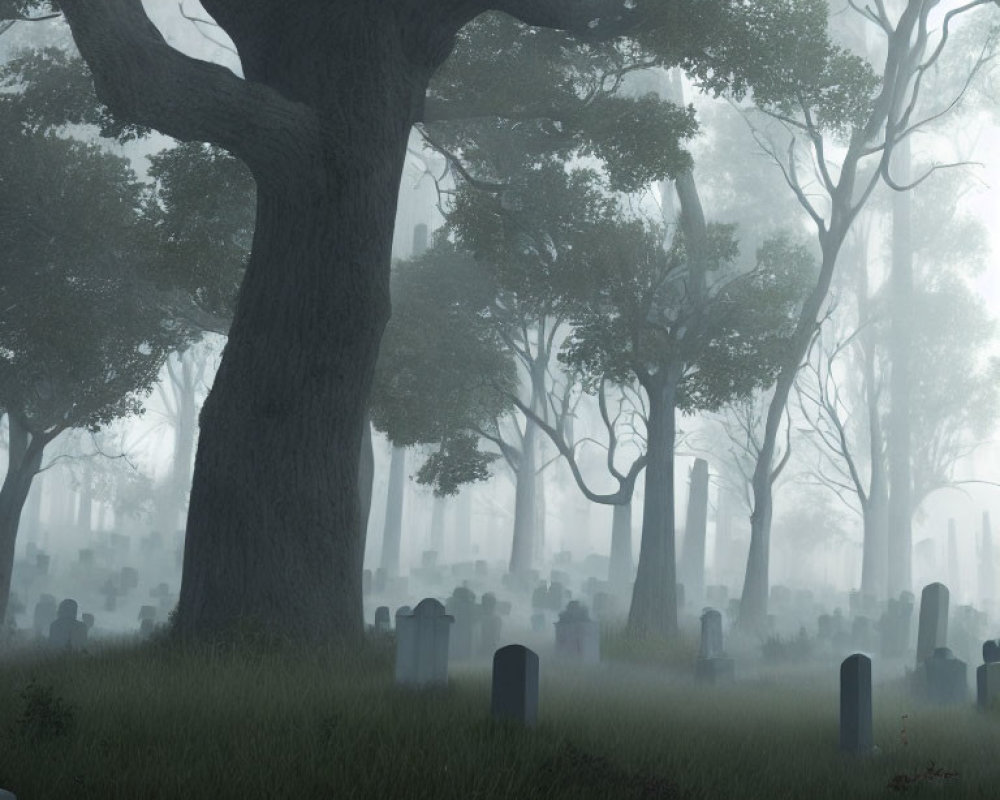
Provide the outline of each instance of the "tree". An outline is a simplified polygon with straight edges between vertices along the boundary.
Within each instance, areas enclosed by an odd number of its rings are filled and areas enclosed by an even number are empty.
[[[168,46],[135,0],[95,3],[65,0],[59,4],[94,75],[99,96],[123,119],[148,125],[179,139],[217,143],[242,160],[257,180],[258,196],[254,242],[222,363],[202,412],[176,630],[180,636],[212,636],[241,624],[262,625],[300,639],[354,638],[362,634],[361,543],[358,466],[366,408],[380,340],[389,312],[390,250],[394,205],[411,125],[428,117],[427,88],[463,26],[490,7],[537,26],[563,29],[590,40],[622,34],[639,26],[690,30],[703,3],[664,4],[648,0],[454,2],[450,0],[368,2],[311,0],[292,9],[274,0],[206,0],[202,6],[229,35],[241,58],[245,80],[222,68],[186,57]]]
[[[162,316],[150,299],[138,233],[143,192],[126,162],[96,146],[58,137],[47,130],[54,122],[37,122],[30,75],[46,73],[46,56],[37,60],[23,59],[6,68],[0,77],[6,85],[28,81],[25,92],[0,95],[0,249],[4,254],[0,272],[0,410],[7,415],[10,436],[7,473],[0,491],[0,619],[8,598],[19,518],[34,476],[40,469],[44,448],[65,430],[77,428],[99,429],[116,418],[142,412],[142,396],[149,393],[167,353],[187,337],[188,331]]]

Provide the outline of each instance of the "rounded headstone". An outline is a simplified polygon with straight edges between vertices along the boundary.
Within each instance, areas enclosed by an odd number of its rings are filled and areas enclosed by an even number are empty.
[[[991,663],[1000,662],[1000,639],[996,639],[992,640],[986,640],[983,644],[982,650],[984,663]]]

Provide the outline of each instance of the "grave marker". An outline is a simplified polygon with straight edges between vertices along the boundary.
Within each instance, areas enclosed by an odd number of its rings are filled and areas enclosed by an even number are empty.
[[[76,619],[78,605],[75,600],[66,598],[58,606],[57,618],[49,625],[48,640],[51,648],[59,650],[78,651],[87,643],[87,627],[83,622]]]
[[[842,662],[840,670],[840,750],[858,754],[870,753],[873,748],[871,662],[870,658],[862,654],[853,654]]]
[[[942,583],[933,583],[924,587],[921,595],[916,660],[918,665],[930,658],[936,649],[946,647],[947,640],[949,591]]]
[[[523,645],[514,644],[498,649],[495,653],[493,659],[491,702],[491,713],[495,719],[509,719],[529,727],[535,726],[537,719],[539,688],[539,660],[537,654]]]
[[[445,607],[434,598],[424,598],[410,614],[397,616],[395,679],[398,684],[418,687],[447,684],[449,633],[453,618],[445,613]]]

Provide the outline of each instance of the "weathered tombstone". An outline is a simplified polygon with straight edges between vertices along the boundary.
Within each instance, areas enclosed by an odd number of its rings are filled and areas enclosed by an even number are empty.
[[[138,619],[141,622],[147,620],[149,620],[155,623],[157,616],[157,610],[155,606],[149,605],[142,605],[139,612]]]
[[[933,702],[943,704],[955,704],[964,703],[967,699],[967,663],[954,657],[950,649],[946,647],[938,647],[924,663],[927,699]]]
[[[133,567],[126,566],[121,568],[120,575],[120,583],[122,590],[126,591],[138,588],[139,579],[138,570]]]
[[[140,635],[144,637],[149,637],[154,632],[156,625],[155,619],[151,618],[145,618],[140,621]]]
[[[977,668],[977,706],[983,710],[987,710],[995,704],[1000,696],[1000,640],[986,640],[982,646],[984,663]]]
[[[449,633],[453,618],[445,613],[445,607],[434,598],[424,598],[415,608],[411,614],[397,616],[395,679],[398,684],[420,687],[431,685],[447,685]]]
[[[715,684],[719,682],[735,680],[735,663],[733,659],[726,656],[723,645],[722,616],[718,610],[707,607],[701,617],[701,640],[698,658],[696,660],[695,678],[699,682]]]
[[[933,583],[924,587],[921,595],[916,660],[918,665],[927,660],[937,649],[947,647],[949,590],[942,583]]]
[[[539,685],[539,660],[537,654],[523,645],[513,644],[496,650],[493,657],[492,687],[491,696],[491,714],[496,719],[512,720],[528,727],[534,726],[537,720]]]
[[[871,662],[870,658],[862,654],[853,654],[842,662],[840,670],[840,749],[847,752],[861,754],[872,752],[873,745]]]
[[[369,569],[364,569],[362,575],[362,591],[364,596],[371,594],[372,588],[372,571]]]
[[[600,644],[598,623],[590,618],[587,608],[578,601],[570,601],[565,610],[559,614],[559,620],[554,624],[556,635],[556,655],[580,661],[585,664],[595,664],[600,662]]]
[[[374,633],[379,634],[389,633],[390,629],[390,610],[388,606],[380,606],[375,609],[374,624]]]
[[[449,657],[456,661],[463,661],[468,660],[472,657],[475,626],[478,620],[478,616],[474,593],[466,587],[457,587],[446,603],[446,612],[454,618],[454,626],[450,632]]]
[[[171,602],[172,598],[170,594],[169,587],[166,582],[160,582],[154,589],[150,590],[150,597],[157,599],[160,608],[165,610],[170,608],[172,604]]]
[[[83,613],[81,616],[81,620],[84,624],[89,632],[94,626],[95,622],[95,618],[93,614],[89,613]]]
[[[41,595],[35,606],[33,614],[33,629],[36,636],[43,637],[48,633],[49,627],[53,621],[57,618],[57,604],[54,596],[46,593]]]
[[[394,615],[395,625],[398,636],[399,624],[400,618],[412,614],[412,608],[408,605],[403,605],[397,609]]]
[[[117,600],[119,593],[119,589],[112,578],[108,578],[98,592],[104,596],[104,611],[115,611],[117,606]]]
[[[64,599],[59,605],[56,619],[49,625],[48,639],[50,647],[54,649],[75,651],[81,649],[87,642],[87,627],[83,622],[76,619],[78,608],[77,602],[72,599]]]

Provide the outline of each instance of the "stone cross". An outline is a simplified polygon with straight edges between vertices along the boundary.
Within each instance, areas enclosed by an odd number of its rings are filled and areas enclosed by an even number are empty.
[[[930,657],[936,649],[946,647],[947,641],[949,594],[947,587],[940,583],[933,583],[924,587],[921,595],[916,660],[918,665]]]
[[[492,716],[497,719],[509,719],[529,727],[535,726],[537,719],[539,688],[539,660],[537,654],[523,645],[513,644],[501,648],[496,651],[493,658],[491,705]]]
[[[871,659],[864,654],[853,654],[842,662],[840,670],[840,750],[860,754],[871,752],[873,745]]]

